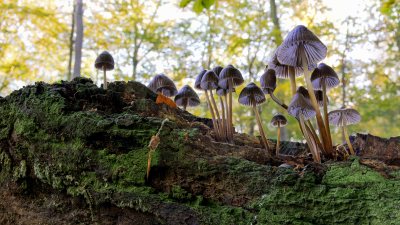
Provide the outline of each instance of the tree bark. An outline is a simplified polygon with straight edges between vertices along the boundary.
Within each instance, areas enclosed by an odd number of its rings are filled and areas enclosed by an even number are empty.
[[[82,0],[76,0],[76,10],[75,14],[76,18],[75,17],[76,23],[76,30],[75,51],[75,61],[74,66],[73,77],[80,77],[81,75],[81,64],[82,54],[83,34],[83,4]]]

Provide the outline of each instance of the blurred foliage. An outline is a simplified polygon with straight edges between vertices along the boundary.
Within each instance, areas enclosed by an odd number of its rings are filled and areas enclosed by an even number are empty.
[[[284,35],[297,24],[305,24],[328,46],[328,56],[325,62],[333,66],[340,78],[344,73],[346,84],[346,99],[343,99],[340,87],[330,91],[330,109],[339,108],[343,103],[360,111],[362,118],[362,123],[349,127],[350,132],[366,132],[385,137],[400,135],[400,62],[400,3],[396,0],[368,0],[363,7],[366,14],[355,14],[338,22],[325,15],[331,12],[329,6],[318,0],[301,1],[297,0],[275,1],[281,30],[277,30],[271,17],[270,0],[177,0],[173,1],[159,0],[100,0],[84,2],[84,38],[82,68],[82,74],[93,79],[97,84],[101,83],[101,74],[94,70],[93,63],[97,55],[104,50],[109,50],[114,56],[116,67],[111,73],[111,80],[129,80],[133,79],[146,83],[155,73],[164,73],[173,78],[179,88],[187,83],[193,84],[193,78],[204,68],[233,64],[241,70],[246,80],[245,84],[237,88],[234,105],[234,120],[237,131],[258,134],[252,110],[237,103],[238,92],[250,81],[258,81],[270,56],[279,44],[280,34]],[[0,0],[0,95],[6,95],[15,89],[38,80],[53,82],[67,77],[67,68],[73,1],[49,0],[40,1],[28,0]],[[275,113],[285,113],[267,96],[267,102],[259,107],[267,133],[270,138],[276,138],[276,130],[269,125],[269,121]],[[288,80],[279,80],[275,95],[286,103],[290,102],[290,88]],[[287,139],[300,139],[301,135],[296,120],[289,118],[289,123],[284,133]],[[201,106],[188,110],[197,115],[210,117],[203,93],[199,93],[203,101]],[[333,132],[336,144],[341,141],[339,132]],[[296,80],[299,86],[305,82],[302,76]],[[369,54],[360,55],[359,49],[368,50]]]

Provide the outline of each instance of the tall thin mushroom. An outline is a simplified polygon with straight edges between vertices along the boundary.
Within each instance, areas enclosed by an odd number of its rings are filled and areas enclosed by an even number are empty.
[[[348,108],[343,108],[345,109],[334,110],[330,112],[329,112],[328,116],[329,118],[329,122],[333,125],[341,127],[342,127],[343,134],[344,133],[347,144],[348,144],[351,155],[355,155],[355,153],[352,144],[351,144],[347,130],[347,125],[355,124],[360,122],[361,118],[361,117],[358,111],[354,109]]]
[[[95,68],[99,70],[103,70],[104,74],[103,79],[103,88],[106,89],[107,89],[108,86],[107,83],[106,71],[109,71],[114,69],[114,60],[111,54],[107,51],[104,51],[96,58],[95,63]]]
[[[277,60],[283,64],[295,67],[301,66],[303,69],[305,81],[310,97],[312,106],[316,112],[316,116],[319,130],[321,135],[322,142],[327,153],[331,157],[333,157],[333,149],[331,137],[328,134],[323,121],[320,110],[318,106],[310,78],[309,71],[314,69],[317,63],[326,57],[327,51],[326,46],[318,39],[319,38],[303,25],[299,25],[294,28],[287,36],[277,51]]]
[[[280,146],[280,128],[286,126],[287,124],[287,120],[284,115],[280,114],[276,114],[276,115],[272,117],[270,124],[274,127],[277,127],[277,137],[276,152],[276,156],[280,155],[279,154]]]
[[[240,94],[238,99],[239,103],[243,105],[252,106],[253,109],[256,116],[256,120],[258,124],[263,144],[267,152],[267,154],[270,154],[268,143],[262,124],[261,119],[259,113],[257,109],[257,105],[261,104],[266,101],[265,95],[262,91],[255,83],[251,82],[242,90]]]
[[[179,106],[182,106],[185,111],[188,106],[193,107],[197,106],[200,104],[200,100],[199,97],[195,91],[188,85],[184,85],[178,92],[174,99],[175,103]]]
[[[222,88],[228,90],[229,99],[228,106],[228,122],[227,120],[228,126],[228,131],[229,135],[228,140],[233,143],[233,121],[232,108],[233,104],[232,99],[232,94],[234,87],[241,85],[244,81],[243,77],[240,71],[233,66],[229,65],[226,67],[220,72],[218,85]]]

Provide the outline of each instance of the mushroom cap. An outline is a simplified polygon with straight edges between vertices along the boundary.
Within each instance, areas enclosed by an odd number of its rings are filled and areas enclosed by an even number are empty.
[[[271,69],[267,69],[263,74],[260,79],[261,88],[265,94],[273,93],[276,87],[276,74],[275,70]]]
[[[320,63],[316,69],[315,69],[311,75],[311,78],[312,84],[315,90],[322,90],[323,83],[325,83],[327,89],[330,89],[335,87],[339,85],[340,81],[336,72],[329,66],[323,63]]]
[[[148,89],[149,87],[154,93],[160,92],[164,95],[168,97],[175,96],[177,93],[177,89],[173,81],[164,74],[159,74],[153,77],[153,78],[148,85]]]
[[[222,87],[218,87],[216,91],[217,95],[220,96],[224,96],[229,93],[229,90],[221,88]],[[236,91],[233,87],[233,91],[231,92],[236,92]]]
[[[323,98],[324,94],[323,94],[322,90],[315,90],[314,92],[317,102],[317,104],[321,107],[323,107]],[[329,103],[329,99],[327,97],[327,103]]]
[[[300,118],[300,114],[303,114],[305,120],[312,118],[316,115],[316,113],[309,100],[301,93],[300,93],[298,89],[296,93],[293,97],[288,107],[288,113],[298,119]]]
[[[111,54],[107,51],[103,51],[96,59],[95,62],[95,68],[98,69],[103,69],[103,66],[107,71],[115,69],[114,68],[114,60]]]
[[[201,89],[206,90],[210,90],[217,89],[218,87],[218,77],[213,70],[208,70],[202,77],[200,84]]]
[[[219,80],[218,84],[221,88],[228,89],[228,80],[231,79],[232,79],[233,88],[234,87],[241,85],[244,81],[243,77],[240,71],[233,66],[232,65],[228,65],[220,72],[219,76]]]
[[[206,70],[202,70],[197,76],[195,80],[195,86],[194,84],[195,89],[200,90],[202,90],[201,86],[200,86],[203,75],[208,71]]]
[[[334,110],[328,113],[328,115],[329,123],[335,126],[344,126],[352,124],[355,124],[361,121],[361,117],[358,111],[354,109],[349,108],[345,108],[343,109]]]
[[[278,78],[287,79],[289,78],[290,70],[292,68],[294,69],[295,75],[296,77],[302,75],[303,71],[302,67],[294,67],[282,64],[278,61],[277,54],[278,49],[279,51],[279,46],[268,63],[268,67],[276,71],[276,75]]]
[[[306,100],[311,101],[310,98],[310,96],[307,89],[303,86],[299,86],[297,89],[297,93],[301,94]]]
[[[243,89],[240,94],[238,99],[239,103],[244,105],[253,106],[254,104],[258,105],[266,101],[266,100],[265,96],[263,92],[255,83],[251,82],[244,88]]]
[[[184,104],[187,104],[187,106],[192,106],[192,107],[196,106],[200,104],[200,100],[199,97],[195,91],[188,85],[184,85],[178,92],[174,99],[175,103],[179,106],[184,106]]]
[[[223,67],[221,66],[217,66],[212,69],[216,74],[218,77],[223,69]]]
[[[302,55],[305,54],[307,60],[308,70],[311,70],[315,68],[317,63],[326,57],[327,51],[327,47],[320,41],[318,37],[307,28],[302,25],[298,25],[289,33],[279,48],[277,54],[278,61],[286,65],[297,67],[302,67]]]
[[[277,114],[273,116],[270,123],[273,127],[278,127],[278,125],[281,127],[283,127],[287,125],[287,120],[284,115],[280,114]]]

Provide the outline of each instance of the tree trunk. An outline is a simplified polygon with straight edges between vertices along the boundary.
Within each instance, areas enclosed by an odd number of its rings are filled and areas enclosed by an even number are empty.
[[[74,65],[73,78],[81,76],[81,64],[82,54],[83,34],[83,4],[82,0],[76,0],[76,10],[75,14],[76,18],[75,17],[76,23],[76,30],[75,51],[75,58],[74,62],[76,63]]]
[[[277,9],[275,0],[270,0],[270,13],[271,19],[273,23],[274,27],[273,32],[273,37],[274,35],[276,45],[279,46],[282,42],[282,37],[279,20],[277,13]]]
[[[72,62],[74,43],[74,37],[75,21],[76,5],[74,2],[73,6],[73,10],[71,18],[72,18],[71,29],[69,41],[69,56],[67,72],[67,80],[71,80],[72,74]]]

